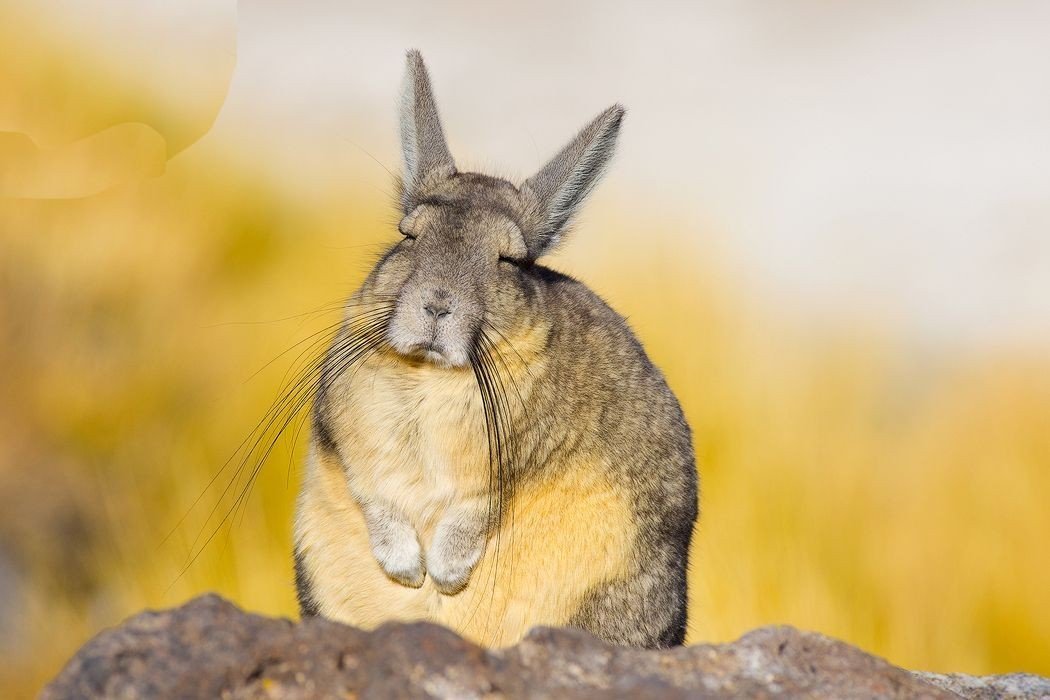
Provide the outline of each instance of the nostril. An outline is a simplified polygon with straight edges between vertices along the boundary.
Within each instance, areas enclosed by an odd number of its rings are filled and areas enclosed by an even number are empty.
[[[450,310],[446,305],[438,303],[431,303],[424,305],[425,312],[436,320],[448,315],[452,312]]]

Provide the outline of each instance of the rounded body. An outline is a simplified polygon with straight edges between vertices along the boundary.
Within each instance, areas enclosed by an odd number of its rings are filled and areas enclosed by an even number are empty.
[[[369,629],[389,620],[429,619],[485,645],[515,644],[532,626],[577,626],[613,643],[653,648],[681,644],[686,628],[688,553],[697,511],[697,476],[690,432],[675,397],[622,318],[580,282],[533,264],[520,270],[515,324],[490,330],[485,371],[469,366],[445,366],[378,347],[348,368],[340,368],[337,337],[316,402],[309,457],[299,498],[295,529],[297,585],[302,610]],[[368,299],[377,284],[375,273],[354,299]],[[352,328],[360,307],[348,304],[346,329]],[[397,567],[417,555],[420,566]]]

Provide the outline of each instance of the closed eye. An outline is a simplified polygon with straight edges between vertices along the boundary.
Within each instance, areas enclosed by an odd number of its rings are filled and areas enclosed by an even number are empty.
[[[523,267],[528,263],[524,260],[518,259],[503,256],[498,257],[499,262],[506,263],[513,265],[517,267]]]

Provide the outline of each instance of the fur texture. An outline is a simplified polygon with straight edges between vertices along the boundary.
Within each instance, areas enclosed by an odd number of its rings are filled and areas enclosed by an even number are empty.
[[[326,357],[317,387],[310,454],[299,499],[295,534],[297,583],[303,615],[318,614],[368,628],[392,619],[431,619],[486,645],[512,644],[535,625],[576,625],[614,643],[646,647],[679,645],[685,636],[687,556],[697,512],[697,478],[690,433],[676,399],[622,318],[580,282],[535,263],[555,243],[609,162],[625,111],[618,104],[604,111],[522,187],[481,174],[457,172],[447,148],[422,58],[409,52],[402,105],[402,239],[387,252],[346,306],[345,321]]]

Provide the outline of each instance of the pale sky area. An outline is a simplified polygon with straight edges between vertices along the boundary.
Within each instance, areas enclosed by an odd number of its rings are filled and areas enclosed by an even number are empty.
[[[642,232],[655,245],[692,247],[686,256],[702,260],[704,247],[715,239],[745,283],[777,302],[824,317],[859,311],[936,342],[996,343],[1050,338],[1050,10],[1048,2],[805,2],[612,3],[596,2],[465,3],[243,2],[237,9],[236,66],[226,101],[213,129],[196,148],[221,139],[257,150],[259,166],[279,172],[315,172],[319,182],[342,169],[384,191],[390,178],[364,151],[391,167],[397,166],[396,101],[405,48],[420,47],[430,67],[446,130],[459,165],[524,178],[595,113],[617,100],[629,108],[617,160],[590,208],[612,207],[635,220],[686,221],[679,231]],[[172,62],[172,49],[187,58],[178,70],[206,72],[211,60],[194,46],[211,46],[234,22],[231,2],[61,1],[70,16],[91,16],[114,37],[137,32],[119,50],[140,52],[144,66]]]

